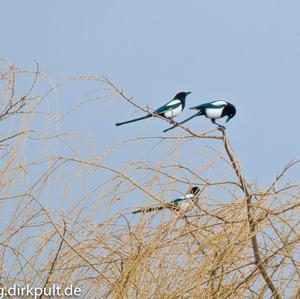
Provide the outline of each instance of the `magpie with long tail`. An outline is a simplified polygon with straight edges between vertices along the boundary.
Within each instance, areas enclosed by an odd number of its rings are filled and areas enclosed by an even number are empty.
[[[227,116],[227,118],[226,122],[227,122],[232,118],[234,117],[236,113],[236,109],[234,105],[226,101],[220,100],[216,101],[215,101],[203,104],[193,107],[189,108],[194,110],[198,110],[199,111],[195,114],[186,119],[181,122],[175,124],[171,127],[164,130],[163,132],[166,132],[188,121],[197,116],[199,116],[203,115],[210,119],[211,119],[212,123],[218,125],[218,129],[225,129],[225,127],[216,122],[216,118],[217,119]]]
[[[156,114],[157,115],[170,119],[172,119],[177,116],[184,110],[185,106],[185,104],[186,96],[190,94],[192,92],[178,92],[172,100],[167,103],[154,111],[152,114],[150,113],[144,116],[134,119],[122,122],[117,123],[114,125],[119,126],[149,118]]]
[[[196,186],[195,186],[191,188],[190,188],[186,194],[187,195],[178,198],[168,203],[152,207],[147,208],[143,208],[132,212],[132,214],[142,213],[146,213],[155,211],[159,211],[164,209],[168,209],[179,212],[186,212],[191,208],[192,208],[197,201],[200,193],[200,188]]]

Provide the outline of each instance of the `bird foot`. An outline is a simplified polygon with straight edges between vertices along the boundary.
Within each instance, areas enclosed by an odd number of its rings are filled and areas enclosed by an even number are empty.
[[[221,131],[227,130],[226,129],[226,127],[221,125],[218,125],[217,129]]]

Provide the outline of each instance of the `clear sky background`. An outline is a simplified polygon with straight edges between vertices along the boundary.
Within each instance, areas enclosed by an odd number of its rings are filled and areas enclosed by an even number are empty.
[[[18,67],[35,68],[34,61],[38,62],[41,69],[54,77],[63,77],[79,75],[106,75],[139,104],[156,108],[170,99],[179,91],[192,91],[187,103],[188,107],[212,100],[223,99],[233,103],[237,108],[237,115],[228,123],[227,130],[234,148],[240,159],[247,178],[268,183],[289,160],[300,158],[299,117],[300,105],[300,2],[295,0],[286,1],[262,0],[243,1],[235,0],[220,1],[180,0],[150,1],[131,0],[89,1],[60,0],[44,1],[10,1],[1,1],[1,57],[7,58]],[[98,152],[119,141],[137,135],[160,135],[166,124],[158,120],[116,128],[113,123],[134,117],[135,108],[121,100],[103,115],[98,117],[101,107],[99,102],[90,109],[84,108],[69,120],[69,128],[87,133],[93,138]],[[82,90],[80,85],[73,84],[62,99],[72,106]],[[213,127],[205,118],[196,118],[188,124],[199,133]],[[292,172],[292,178],[299,182],[299,168]],[[133,151],[127,154],[129,159],[139,154]],[[187,117],[190,113],[187,109],[179,119]],[[144,126],[141,134],[140,127]],[[175,131],[169,134],[176,135]]]

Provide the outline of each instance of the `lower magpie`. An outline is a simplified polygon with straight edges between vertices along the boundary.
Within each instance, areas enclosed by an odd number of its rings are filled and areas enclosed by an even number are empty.
[[[219,128],[225,129],[225,127],[217,123],[216,120],[225,116],[227,116],[228,117],[226,121],[227,122],[233,117],[234,117],[236,113],[236,109],[234,105],[228,102],[220,100],[216,101],[215,101],[203,104],[193,107],[189,108],[191,109],[198,110],[198,112],[190,117],[176,124],[171,127],[164,130],[163,132],[166,132],[176,127],[180,124],[182,124],[188,121],[197,116],[203,115],[210,119],[211,119],[212,123],[217,124],[219,129],[221,129]]]
[[[146,213],[154,211],[158,211],[164,209],[168,209],[179,212],[186,212],[197,202],[199,194],[200,194],[200,188],[195,186],[191,188],[190,188],[185,196],[180,197],[168,203],[157,206],[146,208],[140,209],[132,212],[132,214],[142,213]]]
[[[150,113],[142,117],[122,122],[114,124],[117,126],[119,126],[133,122],[134,122],[145,119],[151,117],[155,114],[159,115],[163,117],[171,119],[175,117],[180,114],[183,110],[185,106],[185,102],[186,96],[190,94],[192,92],[178,92],[172,100],[167,103],[154,111],[152,115]]]

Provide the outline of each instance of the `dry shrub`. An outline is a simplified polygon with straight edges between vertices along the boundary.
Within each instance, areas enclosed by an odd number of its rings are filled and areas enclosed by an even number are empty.
[[[290,168],[297,167],[298,161],[291,161],[269,186],[261,187],[258,183],[250,184],[244,177],[237,158],[232,149],[225,131],[212,131],[199,134],[183,127],[178,137],[159,136],[139,137],[121,141],[100,154],[96,154],[94,149],[85,139],[70,131],[62,129],[65,117],[71,117],[76,109],[99,100],[111,102],[117,98],[125,100],[145,112],[149,110],[141,107],[104,77],[82,76],[55,83],[37,67],[33,70],[19,69],[2,59],[1,70],[0,134],[1,168],[0,182],[1,190],[1,271],[0,284],[7,287],[14,284],[44,287],[57,283],[63,286],[72,284],[81,287],[84,298],[269,298],[295,298],[300,295],[299,274],[299,203],[300,189],[298,183],[285,179]],[[169,211],[135,215],[130,214],[134,207],[161,203],[177,195],[195,184],[201,187],[200,201],[193,210],[184,216]],[[60,112],[61,101],[59,94],[67,83],[92,81],[102,88],[94,91],[101,95],[68,105]],[[119,164],[115,161],[118,151],[127,152],[143,144],[145,159],[126,160]],[[193,151],[195,143],[199,146]],[[207,145],[199,150],[201,144]]]

